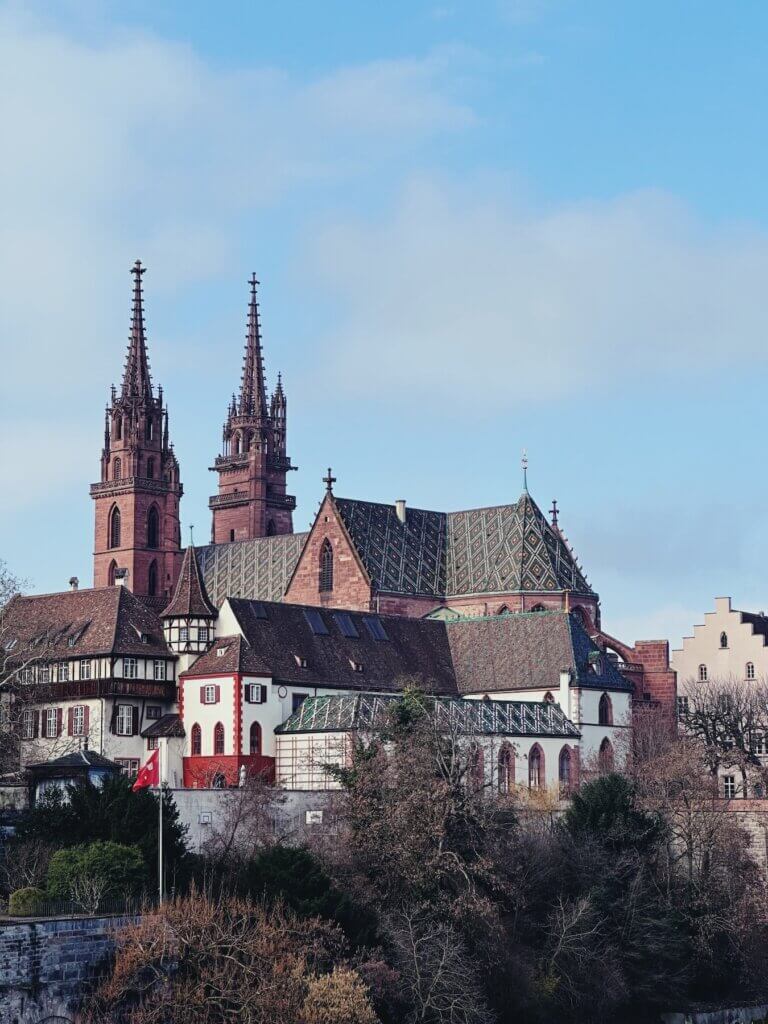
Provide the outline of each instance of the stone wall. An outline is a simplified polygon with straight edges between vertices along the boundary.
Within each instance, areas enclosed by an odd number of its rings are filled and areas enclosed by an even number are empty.
[[[5,1024],[35,1024],[57,1016],[73,1020],[75,1010],[84,988],[113,951],[115,931],[128,919],[117,917],[20,921],[8,920],[0,923],[0,1020]]]

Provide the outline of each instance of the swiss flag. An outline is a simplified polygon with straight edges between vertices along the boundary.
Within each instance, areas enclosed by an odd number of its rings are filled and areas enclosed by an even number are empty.
[[[159,749],[155,749],[152,753],[144,765],[140,768],[135,782],[132,788],[134,791],[151,786],[155,786],[159,785]]]

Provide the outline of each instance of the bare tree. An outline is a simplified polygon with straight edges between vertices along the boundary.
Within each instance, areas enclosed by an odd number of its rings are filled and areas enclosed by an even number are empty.
[[[220,812],[216,816],[216,824],[201,851],[210,860],[215,864],[235,866],[246,862],[257,854],[259,850],[284,838],[279,825],[279,806],[286,801],[286,795],[269,783],[264,773],[246,776],[241,786],[223,791],[220,803]]]

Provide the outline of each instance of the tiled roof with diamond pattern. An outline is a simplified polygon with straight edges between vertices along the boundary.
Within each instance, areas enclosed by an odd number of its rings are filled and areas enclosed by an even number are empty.
[[[197,549],[198,560],[208,594],[213,603],[220,607],[226,597],[241,597],[254,600],[281,601],[307,538],[307,532],[252,539],[245,541],[206,546]]]

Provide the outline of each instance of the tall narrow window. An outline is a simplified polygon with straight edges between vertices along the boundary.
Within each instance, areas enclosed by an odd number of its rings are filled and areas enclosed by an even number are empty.
[[[154,423],[152,418],[148,418],[146,422],[145,432],[145,436],[147,440],[152,440],[154,432]]]
[[[700,682],[706,682],[708,677],[707,668],[706,664],[700,664],[698,671],[698,678]]]
[[[115,420],[114,427],[114,435],[116,440],[122,440],[122,417],[118,416]]]
[[[153,561],[150,565],[148,575],[148,592],[149,596],[156,596],[158,592],[158,570],[156,561]]]
[[[224,727],[222,723],[217,723],[214,729],[214,754],[223,756],[225,748],[225,738]]]
[[[108,586],[114,586],[116,581],[116,577],[117,565],[114,559],[110,564],[108,572]]]
[[[155,471],[155,461],[153,457],[149,457],[147,461],[146,468],[146,476],[150,479],[154,479]]]
[[[601,773],[611,773],[614,769],[614,752],[611,742],[607,738],[603,740],[599,749],[598,760]]]
[[[110,513],[109,526],[109,544],[110,548],[119,548],[121,544],[121,518],[119,508],[115,505]]]
[[[746,665],[746,680],[755,680],[755,670],[754,663],[748,662]]]
[[[121,459],[117,456],[113,461],[113,479],[117,481],[121,480]]]
[[[724,649],[728,647],[728,637],[726,632],[721,632],[720,637],[720,647]]]
[[[600,698],[598,712],[598,724],[604,726],[609,726],[613,725],[613,721],[612,704],[609,696],[604,693]]]
[[[250,754],[253,755],[261,754],[262,740],[262,733],[260,724],[258,722],[254,722],[250,728]]]
[[[272,536],[276,535],[276,526],[274,520],[270,519],[267,525],[267,536]]]
[[[504,743],[499,753],[497,770],[498,778],[498,793],[505,794],[509,793],[514,780],[514,753],[512,748],[509,743]]]
[[[156,549],[159,545],[159,514],[156,506],[152,505],[149,511],[147,521],[147,547]]]
[[[332,546],[328,538],[325,538],[321,546],[320,559],[319,584],[319,591],[324,592],[333,590],[333,551]]]
[[[191,733],[191,756],[201,756],[201,727],[196,723],[192,726]]]
[[[571,794],[572,774],[571,768],[572,766],[570,749],[565,745],[561,751],[559,758],[559,775],[560,793],[562,797]]]
[[[484,785],[484,756],[482,748],[474,744],[469,754],[469,778],[471,787],[474,791],[478,792],[482,790]]]
[[[542,788],[544,784],[544,764],[542,751],[538,744],[534,744],[529,753],[529,788],[534,789]]]

